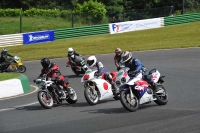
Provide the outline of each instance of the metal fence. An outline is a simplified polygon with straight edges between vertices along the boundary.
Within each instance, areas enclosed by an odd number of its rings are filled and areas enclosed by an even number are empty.
[[[152,18],[165,17],[170,16],[179,15],[182,13],[178,11],[175,11],[175,9],[173,6],[172,6],[157,8],[146,9],[142,9],[124,10],[120,12],[119,10],[117,14],[116,15],[114,11],[112,12],[107,12],[106,16],[102,19],[94,19],[91,14],[81,13],[70,13],[62,14],[62,17],[61,15],[63,22],[64,20],[64,25],[62,22],[62,28],[59,24],[60,20],[56,20],[61,18],[52,18],[36,17],[38,16],[32,17],[28,17],[22,16],[18,18],[14,18],[16,19],[15,25],[12,25],[16,28],[14,29],[11,27],[7,27],[6,31],[13,31],[9,33],[6,34],[11,34],[28,32],[45,30],[53,30],[64,28],[72,28],[84,26],[98,25],[111,23],[129,21],[139,20]],[[43,24],[44,26],[47,19],[50,20],[48,19],[54,20],[55,24],[58,21],[58,25],[51,26],[50,24],[46,24],[48,28],[49,29],[44,29],[47,27],[41,27]],[[36,20],[39,19],[39,21],[35,21],[34,24],[30,24],[29,21],[32,22],[32,19]],[[31,27],[27,30],[27,22]],[[0,34],[4,32],[2,28]],[[44,19],[44,21],[43,22],[40,18]],[[192,9],[191,9],[190,11],[196,11]],[[32,30],[30,31],[28,30],[30,29]],[[11,28],[10,30],[8,29]]]

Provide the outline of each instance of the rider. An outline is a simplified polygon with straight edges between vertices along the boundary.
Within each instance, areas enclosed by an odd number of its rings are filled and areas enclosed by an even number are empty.
[[[139,72],[142,72],[143,76],[141,77],[148,82],[149,82],[149,83],[152,87],[153,91],[156,92],[158,91],[158,87],[157,86],[150,77],[150,76],[143,71],[144,66],[143,65],[139,59],[135,58],[133,58],[131,53],[127,51],[125,51],[122,56],[123,62],[124,64],[125,62],[125,67],[126,67],[130,68],[128,72],[129,76],[131,77],[135,74]]]
[[[123,52],[122,51],[120,48],[116,48],[115,52],[114,61],[114,62],[117,67],[117,71],[121,70],[120,69],[120,65],[119,63],[121,60],[121,56]]]
[[[1,68],[1,72],[3,72],[6,68],[6,67],[10,65],[6,65],[6,63],[10,64],[12,61],[13,60],[9,60],[8,61],[7,56],[14,57],[13,55],[9,54],[6,48],[3,48],[1,53],[0,64]]]
[[[76,64],[77,63],[73,60],[76,59],[73,57],[78,56],[83,56],[73,50],[74,49],[70,47],[69,49],[68,47],[68,57],[70,64],[75,66]]]
[[[102,62],[97,61],[97,60],[95,56],[90,56],[89,58],[88,56],[87,62],[88,66],[92,69],[97,69],[97,71],[96,75],[99,76],[103,73],[104,73],[105,77],[104,75],[105,80],[108,80],[112,86],[113,90],[114,88],[114,93],[118,94],[119,93],[119,89],[116,84],[112,79],[112,77],[109,71],[103,66]]]
[[[43,68],[41,71],[40,78],[43,74],[47,74],[47,79],[48,77],[52,78],[56,78],[57,80],[57,84],[63,86],[61,87],[60,88],[62,95],[62,97],[60,98],[65,99],[66,97],[66,95],[64,91],[63,92],[63,88],[65,88],[69,94],[73,94],[72,93],[68,87],[67,86],[65,82],[64,83],[65,78],[61,73],[59,69],[58,64],[51,62],[50,62],[49,58],[44,58],[41,60],[41,64]],[[35,80],[34,81],[35,83]]]

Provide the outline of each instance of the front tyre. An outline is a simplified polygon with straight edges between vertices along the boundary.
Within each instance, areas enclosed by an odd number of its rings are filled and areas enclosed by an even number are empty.
[[[67,87],[70,89],[71,92],[72,90],[73,94],[69,94],[69,95],[66,101],[71,104],[75,104],[76,103],[78,98],[77,95],[76,91],[71,87]]]
[[[158,85],[159,91],[160,92],[162,93],[156,93],[155,97],[156,95],[156,100],[154,102],[159,105],[163,105],[167,104],[168,100],[168,95],[166,91],[166,90],[163,85]]]
[[[120,100],[122,104],[125,109],[131,112],[133,112],[137,110],[139,106],[139,101],[137,97],[133,94],[133,98],[131,98],[130,91],[121,91],[120,95],[120,97],[121,95]]]
[[[97,91],[92,89],[90,86],[87,86],[84,91],[84,95],[87,102],[91,105],[96,105],[98,103],[99,99]]]
[[[17,67],[18,71],[18,72],[23,73],[26,71],[26,67],[23,65]]]
[[[52,96],[48,93],[43,91],[39,91],[38,94],[38,100],[42,107],[46,108],[47,109],[51,109],[53,106],[53,100]]]

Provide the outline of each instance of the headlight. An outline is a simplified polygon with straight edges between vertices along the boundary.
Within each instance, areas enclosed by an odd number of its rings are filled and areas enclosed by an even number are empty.
[[[125,77],[124,76],[121,80],[122,83],[125,83],[126,81]]]

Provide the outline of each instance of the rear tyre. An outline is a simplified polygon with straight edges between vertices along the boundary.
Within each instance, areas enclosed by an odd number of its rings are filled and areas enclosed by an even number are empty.
[[[75,104],[76,103],[78,99],[77,94],[73,88],[72,87],[68,87],[73,93],[74,94],[69,94],[68,99],[66,101],[71,104]]]
[[[48,93],[43,91],[39,91],[38,94],[38,100],[42,107],[46,108],[47,109],[51,109],[53,106],[53,100],[52,96]]]
[[[154,101],[155,103],[159,105],[163,105],[167,104],[168,100],[168,95],[166,91],[166,90],[163,85],[158,85],[159,91],[163,92],[161,93],[156,93],[156,95],[155,95],[157,100]]]
[[[120,94],[114,94],[114,97],[112,97],[116,100],[120,100]]]
[[[23,73],[26,71],[26,68],[23,64],[22,66],[18,66],[18,68],[17,66],[18,72]]]

